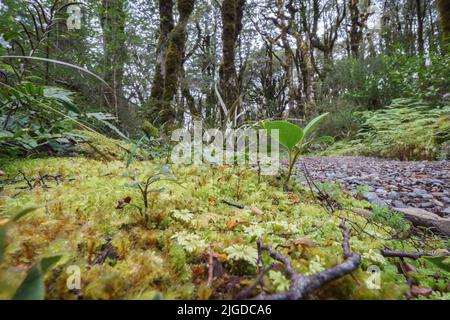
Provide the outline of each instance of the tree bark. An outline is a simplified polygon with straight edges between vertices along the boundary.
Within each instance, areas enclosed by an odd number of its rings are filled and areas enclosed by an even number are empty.
[[[235,51],[238,38],[242,28],[242,21],[245,3],[245,0],[224,0],[221,8],[222,22],[222,42],[223,46],[222,53],[222,61],[219,72],[220,80],[220,89],[223,100],[229,111],[239,96],[239,86],[237,73],[235,65]],[[225,120],[225,113],[222,120]]]
[[[440,21],[442,33],[444,48],[445,46],[444,51],[448,50],[447,46],[450,44],[450,1],[446,0],[437,0],[437,3],[440,17]]]
[[[174,26],[173,9],[173,0],[159,0],[160,14],[160,34],[157,51],[157,64],[151,93],[152,105],[150,112],[154,113],[155,109],[159,110],[157,119],[151,119],[161,125],[165,125],[167,129],[171,128],[176,120],[176,109],[173,104],[173,100],[177,93],[180,78],[182,71],[183,61],[185,53],[185,47],[187,38],[186,29],[190,17],[194,9],[195,0],[177,0],[177,7],[179,14],[179,22]]]
[[[125,119],[129,116],[123,93],[123,86],[124,66],[127,55],[125,45],[126,36],[125,35],[125,24],[126,14],[124,8],[125,4],[123,0],[102,0],[102,5],[100,11],[100,20],[103,33],[104,65],[104,80],[109,84],[109,88],[106,88],[103,93],[103,97],[104,105],[121,120]]]

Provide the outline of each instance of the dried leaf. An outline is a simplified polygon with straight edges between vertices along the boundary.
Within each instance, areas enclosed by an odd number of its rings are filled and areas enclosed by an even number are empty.
[[[257,215],[263,215],[264,213],[263,211],[255,206],[251,206],[251,209],[252,213],[253,213]]]
[[[118,200],[118,203],[116,209],[123,209],[125,205],[130,203],[132,199],[130,196],[128,196],[124,198]]]
[[[300,198],[297,194],[293,193],[290,193],[289,192],[288,197],[292,204],[296,204],[300,203]]]
[[[208,197],[208,202],[213,204],[214,203],[216,202],[216,199],[212,197]]]
[[[227,260],[227,254],[223,253],[215,253],[215,255],[214,255],[218,260],[223,262]]]
[[[293,244],[297,246],[301,246],[305,248],[309,248],[318,247],[318,244],[308,239],[302,238],[303,239],[298,239],[293,241]]]

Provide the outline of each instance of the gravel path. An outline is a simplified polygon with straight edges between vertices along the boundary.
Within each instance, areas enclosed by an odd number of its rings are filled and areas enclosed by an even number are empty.
[[[450,216],[450,161],[429,161],[407,162],[365,157],[309,157],[301,159],[297,169],[301,169],[301,162],[305,163],[312,177],[320,182],[340,182],[343,188],[349,191],[355,191],[359,185],[365,185],[369,187],[369,191],[363,196],[369,201],[383,205],[394,207],[416,207],[445,216]],[[299,175],[303,171],[298,171]]]

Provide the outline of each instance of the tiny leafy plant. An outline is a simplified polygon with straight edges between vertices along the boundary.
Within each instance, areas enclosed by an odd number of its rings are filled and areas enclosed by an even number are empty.
[[[157,197],[150,198],[150,194],[156,194],[164,192],[165,188],[151,188],[156,183],[162,181],[168,181],[176,183],[176,178],[171,171],[169,167],[163,166],[156,174],[149,177],[143,181],[138,181],[135,175],[131,175],[132,183],[125,185],[133,188],[137,188],[139,190],[142,197],[143,204],[142,206],[131,204],[131,198],[130,201],[125,201],[126,198],[121,200],[135,207],[138,209],[141,216],[147,224],[149,221],[150,216],[149,214],[149,210],[152,205],[152,200],[153,202]]]
[[[278,137],[275,136],[278,140],[280,144],[287,148],[289,157],[289,162],[288,173],[284,183],[285,190],[287,188],[293,169],[300,155],[312,145],[322,143],[334,143],[334,138],[330,136],[312,137],[312,134],[316,131],[318,124],[330,113],[325,113],[313,119],[303,128],[300,127],[292,123],[285,121],[269,121],[263,123],[263,128],[267,130],[272,136],[275,129],[278,130]]]

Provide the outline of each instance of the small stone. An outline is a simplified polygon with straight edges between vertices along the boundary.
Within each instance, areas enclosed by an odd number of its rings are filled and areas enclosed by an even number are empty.
[[[425,203],[420,203],[419,206],[421,208],[432,208],[434,206],[433,202],[427,202]]]
[[[387,205],[384,201],[380,199],[376,193],[372,192],[368,192],[363,195],[363,198],[371,203],[376,205],[380,207],[387,207]]]
[[[423,195],[427,194],[427,191],[422,189],[416,188],[412,191],[415,193],[419,195]]]
[[[448,207],[440,212],[443,214],[446,215],[450,215],[450,207]]]
[[[440,199],[445,203],[450,204],[450,198],[448,197],[444,197]]]
[[[400,196],[397,192],[393,191],[392,191],[388,193],[387,194],[387,198],[393,200],[398,200]]]
[[[444,205],[441,201],[434,199],[433,198],[433,202],[436,206],[443,207],[444,207]]]
[[[398,208],[407,208],[409,207],[402,202],[397,200],[393,200],[395,201],[392,201],[392,206]]]

